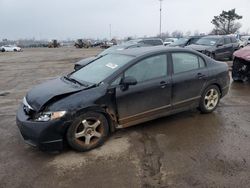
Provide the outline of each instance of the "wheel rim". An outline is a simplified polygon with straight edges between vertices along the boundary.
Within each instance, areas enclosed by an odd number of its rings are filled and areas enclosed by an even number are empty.
[[[217,90],[215,89],[212,89],[208,90],[205,96],[205,106],[207,109],[208,110],[212,110],[217,106],[219,98],[219,94]]]
[[[91,146],[97,143],[101,138],[104,132],[104,128],[100,120],[99,120],[95,118],[89,118],[82,120],[76,128],[75,134],[74,135],[76,140],[80,145],[87,146]]]

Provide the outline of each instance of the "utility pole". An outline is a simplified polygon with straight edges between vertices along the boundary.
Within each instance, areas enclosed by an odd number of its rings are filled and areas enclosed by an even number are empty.
[[[109,24],[109,34],[110,40],[112,40],[111,35],[111,24]]]
[[[160,2],[160,32],[159,33],[161,38],[162,34],[162,30],[161,32],[162,28],[162,1],[164,0],[159,0]]]

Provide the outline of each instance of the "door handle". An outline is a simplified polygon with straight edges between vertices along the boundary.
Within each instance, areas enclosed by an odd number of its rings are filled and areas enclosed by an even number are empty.
[[[161,81],[160,84],[161,89],[162,88],[166,88],[166,86],[170,83],[166,81]]]
[[[203,73],[198,73],[197,76],[198,79],[202,79],[206,78],[206,75],[202,74]]]

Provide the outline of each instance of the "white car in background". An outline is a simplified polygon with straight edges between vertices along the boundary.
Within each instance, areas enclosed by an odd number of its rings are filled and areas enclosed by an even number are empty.
[[[166,46],[171,44],[177,41],[179,39],[177,38],[166,38],[164,42],[165,47]]]
[[[239,47],[242,48],[250,44],[250,36],[242,36],[240,40],[239,41]]]
[[[5,45],[0,47],[0,51],[5,52],[19,52],[23,50],[19,47],[15,45]]]

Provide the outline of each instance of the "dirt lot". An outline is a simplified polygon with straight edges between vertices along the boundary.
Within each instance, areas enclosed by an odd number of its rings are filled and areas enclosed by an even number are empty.
[[[203,115],[197,111],[187,112],[149,122],[114,133],[104,146],[86,153],[78,153],[71,150],[66,150],[58,154],[43,153],[24,144],[15,123],[15,113],[18,105],[27,91],[36,84],[60,75],[70,72],[73,68],[73,62],[79,59],[96,54],[101,50],[89,49],[59,48],[61,49],[26,49],[21,53],[0,53],[0,158],[0,188],[5,187],[11,188],[22,187],[28,188],[33,187],[39,188],[46,187],[124,187],[240,187],[249,187],[250,179],[250,83],[232,83],[230,93],[221,102],[217,110],[213,114]]]

